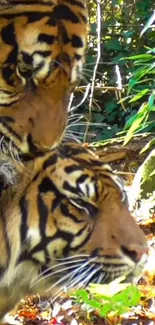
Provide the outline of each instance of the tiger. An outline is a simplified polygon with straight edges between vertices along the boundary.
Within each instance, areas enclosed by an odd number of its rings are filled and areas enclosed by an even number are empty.
[[[65,129],[68,113],[68,107],[71,95],[80,79],[83,64],[87,33],[87,17],[86,0],[4,0],[0,2],[0,113],[0,143],[2,148],[15,155],[22,153],[34,154],[38,151],[47,150],[58,145],[61,140]]]
[[[3,161],[4,167],[3,188],[1,192],[0,205],[0,230],[1,252],[0,259],[0,315],[1,321],[5,321],[5,315],[12,310],[21,298],[38,293],[52,293],[52,302],[59,298],[64,289],[69,291],[75,288],[87,287],[91,282],[104,284],[123,276],[129,281],[140,276],[147,261],[148,253],[147,241],[143,232],[129,212],[126,194],[122,180],[95,154],[80,144],[71,142],[65,142],[50,151],[41,152],[33,157],[29,157],[21,164],[12,160]],[[14,176],[11,184],[11,175]]]

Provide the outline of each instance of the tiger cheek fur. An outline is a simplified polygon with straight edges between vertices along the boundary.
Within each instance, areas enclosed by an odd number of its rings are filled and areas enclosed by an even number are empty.
[[[12,162],[19,178],[12,188],[4,189],[1,196],[1,221],[0,233],[1,245],[0,268],[0,314],[1,318],[25,295],[48,292],[54,301],[60,295],[65,286],[69,291],[74,287],[86,286],[91,282],[106,283],[121,276],[127,276],[131,280],[140,275],[147,260],[147,243],[144,235],[130,214],[125,202],[126,198],[122,182],[112,171],[108,166],[80,145],[71,143],[66,143],[29,161],[23,163],[23,168],[14,162]]]
[[[5,141],[12,140],[15,147],[20,151],[24,153],[48,149],[57,145],[61,140],[66,125],[67,113],[69,98],[79,79],[82,69],[86,41],[87,27],[87,12],[84,0],[51,0],[47,1],[41,0],[28,0],[22,1],[10,0],[0,4],[0,45],[1,49],[0,56],[0,132],[1,139],[5,135]]]

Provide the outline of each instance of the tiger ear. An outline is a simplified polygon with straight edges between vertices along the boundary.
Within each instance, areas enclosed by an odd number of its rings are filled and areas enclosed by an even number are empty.
[[[83,199],[86,201],[96,201],[97,191],[97,181],[94,172],[91,170],[89,170],[71,159],[64,159],[57,162],[55,171],[52,174],[52,180],[60,192],[66,196],[71,199]]]

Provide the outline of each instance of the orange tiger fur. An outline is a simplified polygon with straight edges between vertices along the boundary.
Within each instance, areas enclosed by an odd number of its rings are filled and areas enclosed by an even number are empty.
[[[86,39],[87,21],[87,14],[85,0],[7,0],[0,3],[0,113],[0,138],[4,145],[9,151],[9,145],[19,152],[28,153],[48,149],[57,145],[61,139],[66,125],[68,103],[70,95],[79,79],[82,67]]]
[[[11,161],[6,161],[5,188],[2,192],[0,204],[0,240],[1,244],[0,267],[0,317],[2,318],[23,296],[50,290],[53,296],[53,300],[60,294],[65,286],[69,290],[75,287],[85,286],[92,282],[106,283],[114,279],[124,275],[130,280],[140,275],[147,260],[147,243],[144,235],[130,214],[126,202],[126,195],[123,188],[122,180],[115,175],[110,168],[94,155],[79,144],[67,143],[49,152],[43,153],[31,160],[25,161],[23,166]],[[13,187],[6,184],[10,182],[7,171],[12,169],[15,181]],[[17,173],[18,179],[14,173]]]

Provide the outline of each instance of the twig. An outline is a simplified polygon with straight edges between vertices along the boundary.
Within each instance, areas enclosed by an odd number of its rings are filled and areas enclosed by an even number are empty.
[[[94,67],[93,78],[92,77],[91,90],[90,95],[89,106],[88,123],[87,123],[85,132],[84,137],[84,142],[86,141],[87,135],[89,128],[90,123],[92,114],[92,106],[93,98],[95,83],[96,75],[98,67],[99,62],[101,57],[101,47],[100,49],[101,41],[101,1],[99,0],[97,0],[97,54],[96,63]]]
[[[106,90],[109,91],[107,90],[114,91],[120,91],[120,88],[119,87],[111,86],[94,86],[94,89],[99,90]],[[80,86],[76,88],[76,91],[81,91],[79,90],[85,89],[88,87],[86,86]],[[123,85],[122,84],[122,89],[126,88],[124,87],[128,87],[128,85],[127,84]]]

